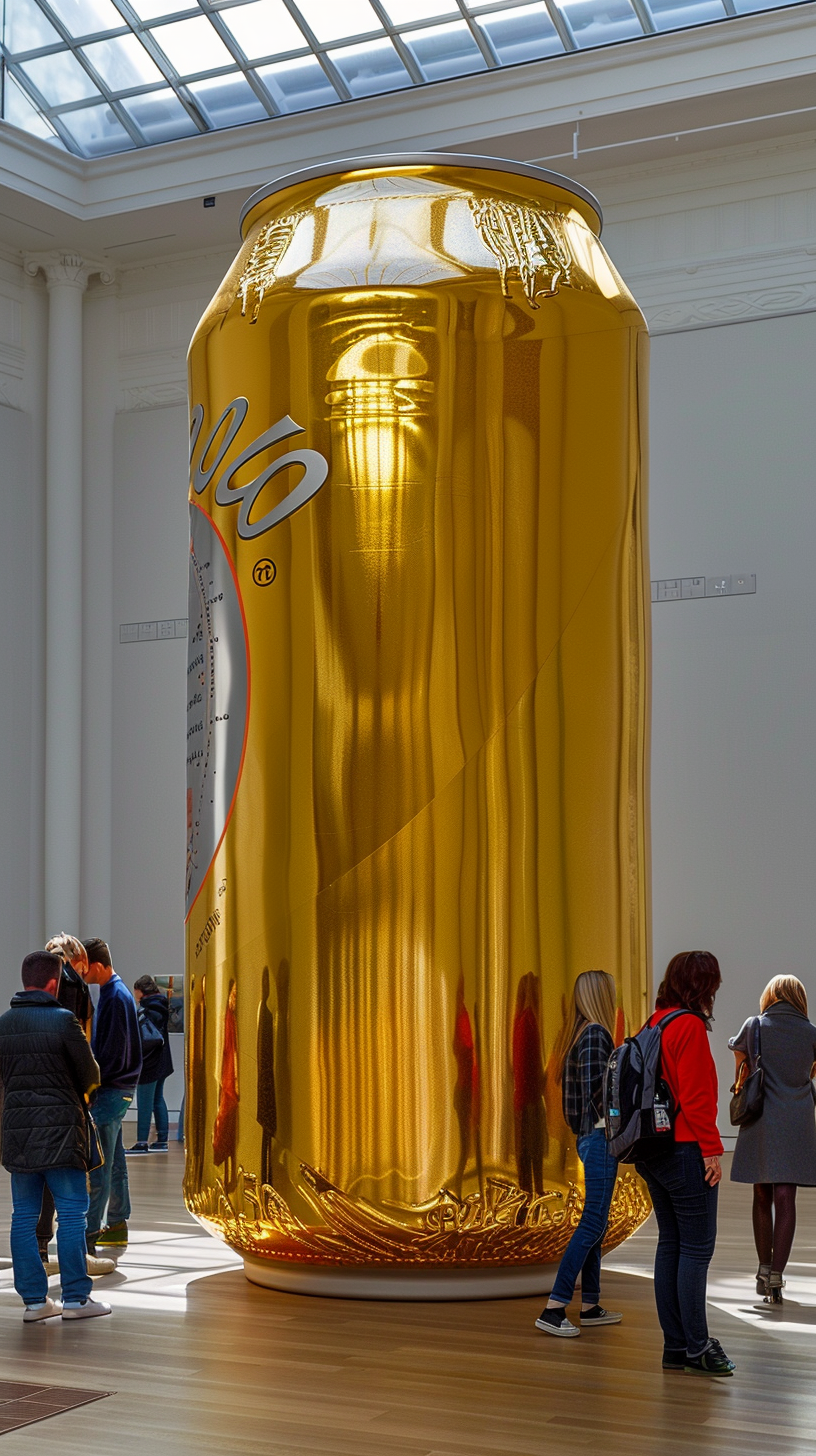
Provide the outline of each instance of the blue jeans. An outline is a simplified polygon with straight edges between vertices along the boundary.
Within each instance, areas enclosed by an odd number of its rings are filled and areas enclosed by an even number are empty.
[[[697,1142],[679,1142],[636,1163],[637,1171],[646,1181],[655,1211],[659,1234],[655,1262],[655,1298],[666,1349],[695,1356],[704,1349],[709,1338],[706,1314],[706,1280],[716,1240],[718,1189],[707,1184],[701,1150]]]
[[[169,1115],[163,1092],[166,1078],[158,1081],[141,1083],[136,1088],[137,1108],[137,1142],[146,1144],[149,1137],[152,1118],[155,1114],[156,1138],[159,1143],[167,1143],[169,1132]]]
[[[97,1129],[105,1161],[103,1166],[92,1171],[89,1176],[90,1198],[87,1221],[89,1235],[97,1234],[104,1227],[106,1211],[108,1224],[112,1225],[129,1219],[131,1210],[126,1159],[124,1152],[122,1133],[122,1121],[133,1099],[133,1091],[105,1087],[98,1092],[92,1110],[93,1119]]]
[[[562,1257],[551,1296],[554,1301],[567,1305],[571,1301],[579,1274],[582,1279],[582,1302],[588,1304],[599,1303],[600,1297],[601,1246],[607,1228],[609,1213],[617,1172],[617,1160],[610,1155],[604,1129],[594,1129],[592,1133],[577,1139],[577,1151],[584,1166],[585,1180],[585,1202],[581,1218]]]
[[[90,1295],[92,1282],[87,1273],[85,1231],[88,1206],[87,1175],[84,1170],[68,1167],[61,1167],[29,1172],[11,1172],[11,1184],[13,1208],[10,1239],[15,1289],[27,1306],[44,1303],[48,1292],[47,1277],[39,1251],[36,1230],[46,1184],[52,1193],[57,1212],[57,1240],[63,1299],[70,1303],[80,1302]]]

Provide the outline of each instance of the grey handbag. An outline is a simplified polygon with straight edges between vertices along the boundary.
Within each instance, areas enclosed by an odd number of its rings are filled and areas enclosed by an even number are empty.
[[[747,1058],[740,1067],[735,1084],[731,1087],[730,1118],[731,1124],[738,1127],[749,1126],[760,1118],[763,1110],[764,1100],[764,1072],[761,1059],[760,1017],[754,1017],[748,1033],[749,1052]]]

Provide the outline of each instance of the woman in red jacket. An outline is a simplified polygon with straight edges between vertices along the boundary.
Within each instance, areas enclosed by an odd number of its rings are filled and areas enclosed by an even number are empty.
[[[661,1041],[661,1069],[677,1108],[673,1143],[638,1160],[635,1166],[648,1185],[657,1220],[659,1235],[655,1261],[655,1297],[664,1339],[663,1369],[729,1377],[735,1368],[716,1339],[709,1338],[706,1315],[706,1280],[716,1240],[718,1187],[721,1175],[720,1157],[723,1147],[717,1127],[717,1075],[709,1043],[710,1018],[721,975],[716,957],[708,952],[687,952],[673,957],[657,993],[656,1008],[648,1024],[655,1025],[668,1013],[679,1008],[691,1013],[675,1018],[666,1028]]]

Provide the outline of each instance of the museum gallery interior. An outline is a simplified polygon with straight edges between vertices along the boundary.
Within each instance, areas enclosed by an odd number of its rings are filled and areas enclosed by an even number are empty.
[[[794,976],[816,997],[813,881],[816,541],[816,0],[4,0],[0,89],[0,842],[1,1012],[19,989],[21,959],[57,933],[104,938],[125,986],[151,975],[170,1005],[169,1151],[127,1159],[132,1213],[112,1271],[93,1281],[113,1319],[23,1324],[9,1249],[11,1183],[0,1178],[0,1456],[49,1440],[63,1452],[341,1456],[544,1456],[544,1452],[816,1452],[816,1205],[805,1185],[782,1298],[756,1283],[750,1185],[732,1180],[734,1039],[773,976]],[[723,974],[708,1038],[718,1077],[723,1182],[707,1294],[708,1327],[737,1367],[731,1379],[688,1380],[694,1365],[668,1365],[655,1305],[653,1184],[622,1160],[603,1220],[603,1299],[617,1322],[565,1344],[535,1324],[589,1198],[589,1154],[568,1113],[567,1067],[580,1028],[600,1020],[617,1048],[645,1024],[668,962],[689,949],[713,952]],[[608,1018],[582,1011],[576,978],[602,969],[611,1000]],[[599,1107],[581,1134],[607,1142]]]

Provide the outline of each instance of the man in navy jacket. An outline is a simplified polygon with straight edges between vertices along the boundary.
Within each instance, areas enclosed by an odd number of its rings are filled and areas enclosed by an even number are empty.
[[[99,1070],[77,1019],[55,999],[61,971],[60,957],[46,951],[27,955],[22,966],[23,990],[12,999],[11,1008],[0,1019],[0,1078],[3,1094],[2,1127],[2,1162],[11,1174],[13,1208],[11,1228],[11,1248],[15,1287],[26,1305],[24,1321],[38,1321],[62,1314],[63,1319],[81,1319],[110,1313],[110,1305],[90,1299],[91,1280],[86,1269],[85,1218],[88,1202],[86,1177],[90,1159],[86,1098],[98,1084]],[[46,1272],[38,1252],[36,1230],[45,1187],[52,1191],[58,1213],[58,1245],[64,1304],[49,1298]]]
[[[99,938],[84,941],[89,964],[79,970],[86,982],[101,987],[94,1023],[92,1046],[100,1071],[100,1086],[93,1105],[93,1114],[105,1162],[90,1173],[90,1203],[87,1220],[87,1245],[89,1253],[95,1254],[97,1243],[107,1247],[127,1244],[127,1222],[131,1211],[127,1169],[122,1136],[122,1122],[132,1102],[142,1065],[142,1054],[136,1004],[131,992],[113,969],[108,944]]]

